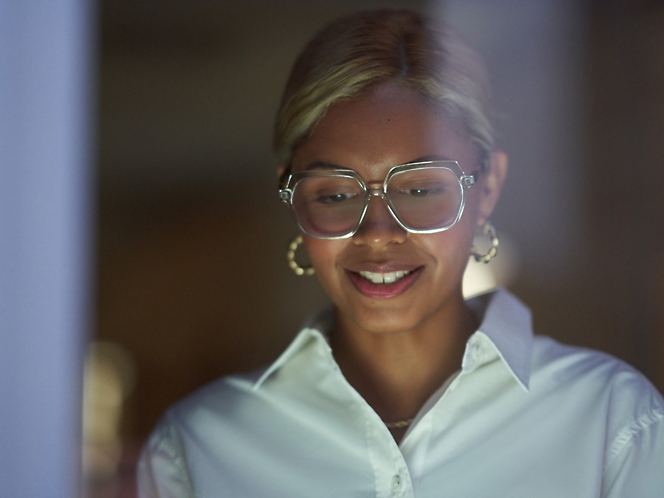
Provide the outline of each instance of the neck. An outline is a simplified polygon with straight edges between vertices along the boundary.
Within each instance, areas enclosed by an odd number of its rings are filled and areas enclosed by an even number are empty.
[[[337,316],[337,324],[331,338],[331,344],[336,359],[347,380],[374,409],[385,422],[392,423],[413,418],[435,391],[460,367],[466,341],[477,325],[475,317],[464,305],[463,300],[459,295],[458,302],[437,314],[413,329],[386,334],[364,330],[342,316]],[[401,428],[401,437],[406,429]]]

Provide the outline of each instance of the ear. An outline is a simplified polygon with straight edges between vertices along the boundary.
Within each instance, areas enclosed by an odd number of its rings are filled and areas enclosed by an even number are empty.
[[[486,171],[482,176],[479,184],[480,190],[480,197],[477,222],[478,226],[482,226],[490,217],[499,198],[502,191],[503,184],[507,173],[508,159],[506,154],[500,150],[496,150],[490,154],[489,161],[489,166]]]
[[[287,167],[285,164],[280,164],[277,168],[277,178],[280,179]]]

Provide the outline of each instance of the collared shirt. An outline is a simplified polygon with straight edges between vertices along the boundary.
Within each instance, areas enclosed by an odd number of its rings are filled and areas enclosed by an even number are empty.
[[[141,498],[282,497],[377,497],[459,497],[588,498],[595,497],[664,498],[664,399],[643,376],[619,360],[599,352],[565,346],[545,337],[533,336],[529,310],[507,291],[499,290],[467,302],[482,319],[480,328],[469,338],[460,370],[427,401],[398,445],[377,414],[343,377],[325,337],[325,319],[304,328],[278,360],[264,371],[220,379],[169,409],[146,445],[138,469]]]

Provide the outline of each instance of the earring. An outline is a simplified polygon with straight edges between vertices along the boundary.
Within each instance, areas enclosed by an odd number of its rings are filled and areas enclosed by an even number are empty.
[[[491,245],[485,254],[480,254],[474,244],[471,248],[471,254],[474,258],[476,262],[487,263],[496,256],[499,244],[499,240],[494,226],[487,220],[482,227],[482,233],[488,236]]]
[[[287,253],[287,259],[289,267],[293,270],[295,274],[299,276],[304,275],[310,276],[314,274],[315,272],[314,268],[310,266],[304,267],[300,266],[295,260],[295,253],[298,247],[303,241],[302,234],[298,234],[292,241],[289,246]]]

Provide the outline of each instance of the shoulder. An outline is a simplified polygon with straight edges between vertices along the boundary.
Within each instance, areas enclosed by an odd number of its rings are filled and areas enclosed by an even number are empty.
[[[232,441],[232,435],[246,418],[246,414],[256,410],[255,401],[261,397],[255,391],[254,386],[264,369],[248,373],[222,377],[210,383],[173,405],[167,410],[150,435],[144,446],[138,468],[138,478],[142,496],[162,496],[156,490],[161,489],[168,496],[191,496],[186,492],[173,492],[173,490],[189,490],[190,469],[188,463],[191,457],[192,444],[196,445],[211,443],[225,445],[225,441]]]
[[[328,346],[320,332],[316,338],[306,328],[294,340],[282,355],[270,365],[250,372],[225,376],[208,384],[176,403],[166,411],[152,437],[159,437],[161,427],[168,426],[180,435],[185,451],[201,442],[215,440],[221,444],[228,444],[238,438],[239,434],[249,434],[264,430],[266,425],[273,426],[278,422],[292,421],[296,414],[293,405],[302,398],[306,385],[311,389],[316,389],[316,382],[312,380],[313,371],[321,362],[317,361],[319,350]],[[327,375],[330,369],[323,365],[321,376]],[[311,349],[310,345],[317,345],[318,349]]]
[[[238,411],[242,411],[246,405],[255,403],[259,396],[255,388],[256,382],[265,370],[265,367],[251,372],[225,376],[208,383],[171,406],[164,414],[161,425],[167,424],[175,427],[205,425],[213,419],[227,419],[237,415]]]
[[[547,380],[556,385],[565,384],[578,384],[583,387],[607,390],[616,395],[628,396],[632,394],[642,395],[648,393],[653,393],[653,402],[661,408],[661,397],[649,380],[629,364],[609,354],[590,349],[562,344],[548,337],[540,336],[535,336],[534,341],[532,369],[534,375],[542,380]]]
[[[630,365],[608,354],[588,349],[563,345],[550,338],[536,336],[534,345],[531,387],[535,390],[543,392],[567,404],[572,403],[588,413],[593,413],[595,420],[604,423],[609,446],[606,451],[610,455],[619,452],[624,445],[641,432],[655,426],[664,427],[664,400],[661,395],[646,377]]]
[[[611,355],[590,349],[565,345],[547,337],[535,336],[534,343],[532,369],[533,381],[551,389],[559,388],[584,390],[588,394],[601,393],[609,397],[618,404],[631,400],[636,404],[648,406],[655,411],[664,412],[664,402],[662,397],[648,379],[629,364]]]
[[[221,377],[205,385],[169,407],[155,428],[149,441],[155,448],[166,449],[177,445],[178,433],[183,425],[190,425],[208,418],[213,414],[218,417],[229,411],[234,405],[244,399],[252,398],[254,382],[259,378],[264,369],[260,369],[246,374],[238,374]]]

